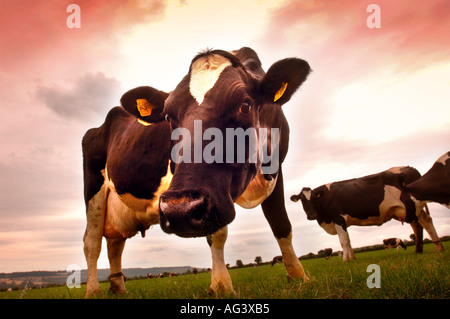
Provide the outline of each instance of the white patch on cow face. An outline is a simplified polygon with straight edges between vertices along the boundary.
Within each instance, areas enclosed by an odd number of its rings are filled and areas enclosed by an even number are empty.
[[[311,197],[312,191],[310,190],[304,190],[306,191],[302,191],[302,192],[308,201],[312,198]]]
[[[439,158],[436,162],[442,163],[445,167],[446,166],[446,162],[450,157],[447,152],[446,154],[445,154]]]
[[[399,166],[401,167],[393,167],[388,170],[389,171],[395,174],[400,174],[402,169],[406,167],[402,166]]]
[[[223,70],[227,67],[232,65],[230,61],[226,58],[220,55],[215,54],[200,58],[194,62],[191,68],[191,75],[189,88],[191,94],[198,103],[199,105],[203,102],[205,94],[212,88],[218,79]]]

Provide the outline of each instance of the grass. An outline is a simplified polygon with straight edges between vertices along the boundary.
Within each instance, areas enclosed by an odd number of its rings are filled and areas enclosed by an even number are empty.
[[[215,295],[209,293],[210,274],[184,275],[168,278],[132,280],[126,282],[128,294],[115,296],[109,292],[109,283],[101,284],[104,293],[96,298],[109,299],[211,299],[219,298],[234,299],[371,299],[450,299],[450,242],[444,242],[445,252],[436,253],[432,244],[424,245],[424,254],[415,254],[412,246],[407,250],[372,251],[356,254],[357,259],[343,264],[341,257],[336,257],[326,260],[324,258],[304,260],[302,264],[310,279],[306,282],[300,281],[287,282],[284,264],[272,266],[268,265],[229,270],[235,290],[234,294]],[[85,289],[83,284],[81,289],[61,287],[5,292],[0,293],[0,299],[74,299],[83,298]],[[366,282],[371,273],[366,271],[369,264],[376,264],[380,266],[381,274],[381,288],[368,288]]]

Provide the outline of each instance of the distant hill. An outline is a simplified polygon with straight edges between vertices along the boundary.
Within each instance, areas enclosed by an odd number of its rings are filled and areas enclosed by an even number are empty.
[[[22,288],[26,285],[29,287],[34,287],[56,285],[65,285],[68,277],[71,273],[64,271],[32,271],[28,272],[0,273],[0,290],[5,290],[9,288]],[[156,275],[167,272],[170,272],[182,274],[193,270],[194,268],[190,266],[180,266],[178,267],[164,267],[142,268],[133,268],[123,269],[124,275],[128,278],[132,278],[146,276],[149,274]],[[110,273],[110,269],[99,269],[97,270],[99,281],[107,281]],[[84,283],[87,281],[87,270],[83,269],[81,272],[81,282]]]

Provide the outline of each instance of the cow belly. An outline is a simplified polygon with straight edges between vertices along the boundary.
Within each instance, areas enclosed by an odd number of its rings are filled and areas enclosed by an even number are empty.
[[[336,235],[337,233],[335,226],[335,224],[333,222],[329,223],[323,222],[319,224],[328,234],[332,235]]]
[[[370,217],[369,217],[365,219],[360,219],[352,217],[348,215],[343,215],[344,218],[347,226],[353,226],[351,225],[362,226],[379,226],[383,224],[387,221],[391,219],[392,217],[389,218],[387,215],[382,216]]]
[[[159,213],[152,211],[137,211],[129,207],[126,202],[129,204],[129,198],[125,201],[122,200],[122,196],[120,196],[114,191],[110,191],[108,195],[104,233],[104,236],[108,238],[129,238],[134,236],[139,230],[146,229],[151,225],[159,222]]]
[[[404,222],[406,218],[406,210],[405,206],[401,200],[401,190],[393,186],[385,185],[384,190],[384,196],[383,200],[379,206],[379,216],[369,216],[366,218],[356,218],[349,215],[345,214],[343,216],[346,222],[347,226],[355,225],[360,226],[368,226],[375,225],[379,226],[392,219],[393,218],[398,220]]]
[[[172,177],[169,166],[167,173],[161,180],[159,188],[153,195],[153,199],[139,199],[130,194],[118,195],[111,180],[108,179],[107,171],[105,169],[105,182],[109,190],[107,201],[106,216],[104,234],[106,238],[116,238],[120,237],[127,238],[133,237],[137,232],[147,229],[152,225],[159,223],[159,196],[169,187]]]
[[[262,203],[266,198],[270,196],[276,184],[277,177],[272,179],[271,181],[267,181],[261,173],[258,173],[256,177],[252,180],[244,192],[236,201],[238,205],[244,208],[250,209],[255,207]]]

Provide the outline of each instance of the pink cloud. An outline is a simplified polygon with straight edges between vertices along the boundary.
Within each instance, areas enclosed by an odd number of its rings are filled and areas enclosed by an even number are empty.
[[[300,1],[294,0],[274,11],[265,38],[271,47],[286,43],[290,46],[298,46],[305,54],[313,56],[329,64],[337,64],[349,57],[353,60],[353,64],[366,64],[363,68],[374,68],[386,63],[393,64],[399,61],[404,64],[409,63],[411,68],[422,67],[428,63],[448,58],[450,49],[450,3],[445,0],[417,1],[393,1],[387,0],[367,1],[354,1],[350,0],[334,1],[317,0],[309,1]],[[366,22],[371,12],[367,12],[367,6],[372,3],[378,4],[381,10],[381,29],[369,29]]]
[[[0,31],[0,59],[2,63],[1,68],[5,71],[11,71],[33,67],[37,62],[51,65],[57,62],[66,62],[71,59],[77,58],[84,63],[95,59],[100,55],[112,55],[118,44],[117,37],[131,29],[135,25],[158,19],[164,12],[166,5],[164,1],[152,1],[147,5],[142,5],[140,1],[103,0],[95,1],[80,0],[75,2],[81,7],[81,29],[71,29],[67,27],[66,21],[71,13],[66,12],[68,5],[74,2],[69,0],[43,0],[29,1],[19,0],[3,2],[0,17],[2,24]]]

